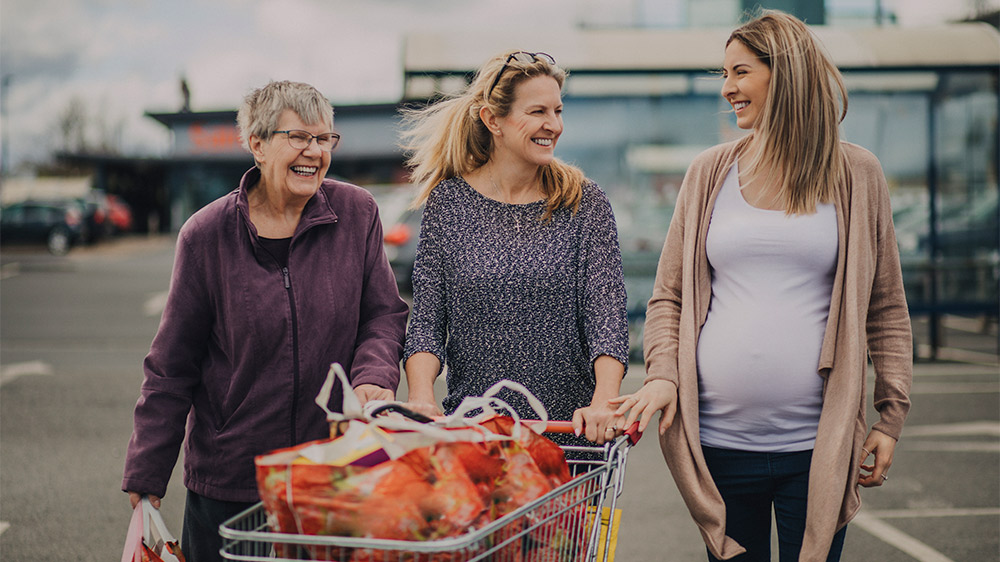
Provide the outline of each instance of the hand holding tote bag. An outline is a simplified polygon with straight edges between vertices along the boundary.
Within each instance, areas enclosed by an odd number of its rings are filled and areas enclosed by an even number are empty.
[[[148,498],[144,496],[134,509],[129,528],[127,534],[122,556],[122,562],[185,562],[185,558],[176,540],[168,530],[158,509],[152,506]]]

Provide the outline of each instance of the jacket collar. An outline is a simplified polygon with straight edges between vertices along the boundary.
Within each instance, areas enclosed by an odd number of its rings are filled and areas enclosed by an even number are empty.
[[[316,225],[337,222],[338,217],[333,208],[332,200],[330,196],[335,188],[335,183],[331,180],[325,179],[316,193],[307,203],[303,209],[298,225],[293,236],[293,240],[306,230]],[[258,237],[256,229],[250,219],[248,196],[248,191],[260,181],[261,173],[255,165],[245,173],[235,194],[237,211],[244,221],[255,243]]]

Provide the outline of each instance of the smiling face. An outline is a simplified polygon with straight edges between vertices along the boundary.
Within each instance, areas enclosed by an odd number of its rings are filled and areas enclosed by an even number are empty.
[[[536,166],[548,165],[554,159],[554,147],[563,130],[561,93],[559,84],[553,77],[543,75],[524,80],[514,88],[514,101],[507,116],[495,119],[500,135],[495,137],[496,149],[508,152],[513,157]]]
[[[767,98],[771,75],[771,69],[739,40],[733,40],[726,48],[723,69],[724,81],[721,94],[732,106],[737,118],[737,126],[742,129],[753,129],[763,110]]]
[[[255,136],[251,137],[249,145],[261,170],[261,184],[270,193],[274,193],[291,200],[300,199],[307,199],[313,196],[321,185],[331,163],[331,151],[320,148],[315,139],[311,140],[306,149],[295,149],[289,143],[287,137],[284,133],[273,134],[266,142]],[[279,118],[276,130],[303,130],[313,135],[331,132],[331,125],[325,123],[307,124],[293,110],[285,109]]]

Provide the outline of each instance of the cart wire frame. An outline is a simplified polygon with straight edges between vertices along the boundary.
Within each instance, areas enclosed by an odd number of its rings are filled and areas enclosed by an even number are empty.
[[[223,522],[219,528],[223,546],[220,550],[223,559],[254,562],[317,560],[336,562],[518,562],[523,560],[609,562],[614,559],[617,500],[624,488],[625,468],[629,449],[638,439],[627,433],[600,447],[562,446],[573,478],[564,484],[488,524],[459,536],[427,541],[411,541],[323,535],[307,535],[271,532],[263,504],[259,503]]]

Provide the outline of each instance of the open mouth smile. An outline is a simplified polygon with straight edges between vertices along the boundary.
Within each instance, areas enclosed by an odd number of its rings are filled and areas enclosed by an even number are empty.
[[[306,177],[314,175],[317,173],[318,169],[317,167],[307,166],[294,166],[290,169],[297,175]]]

